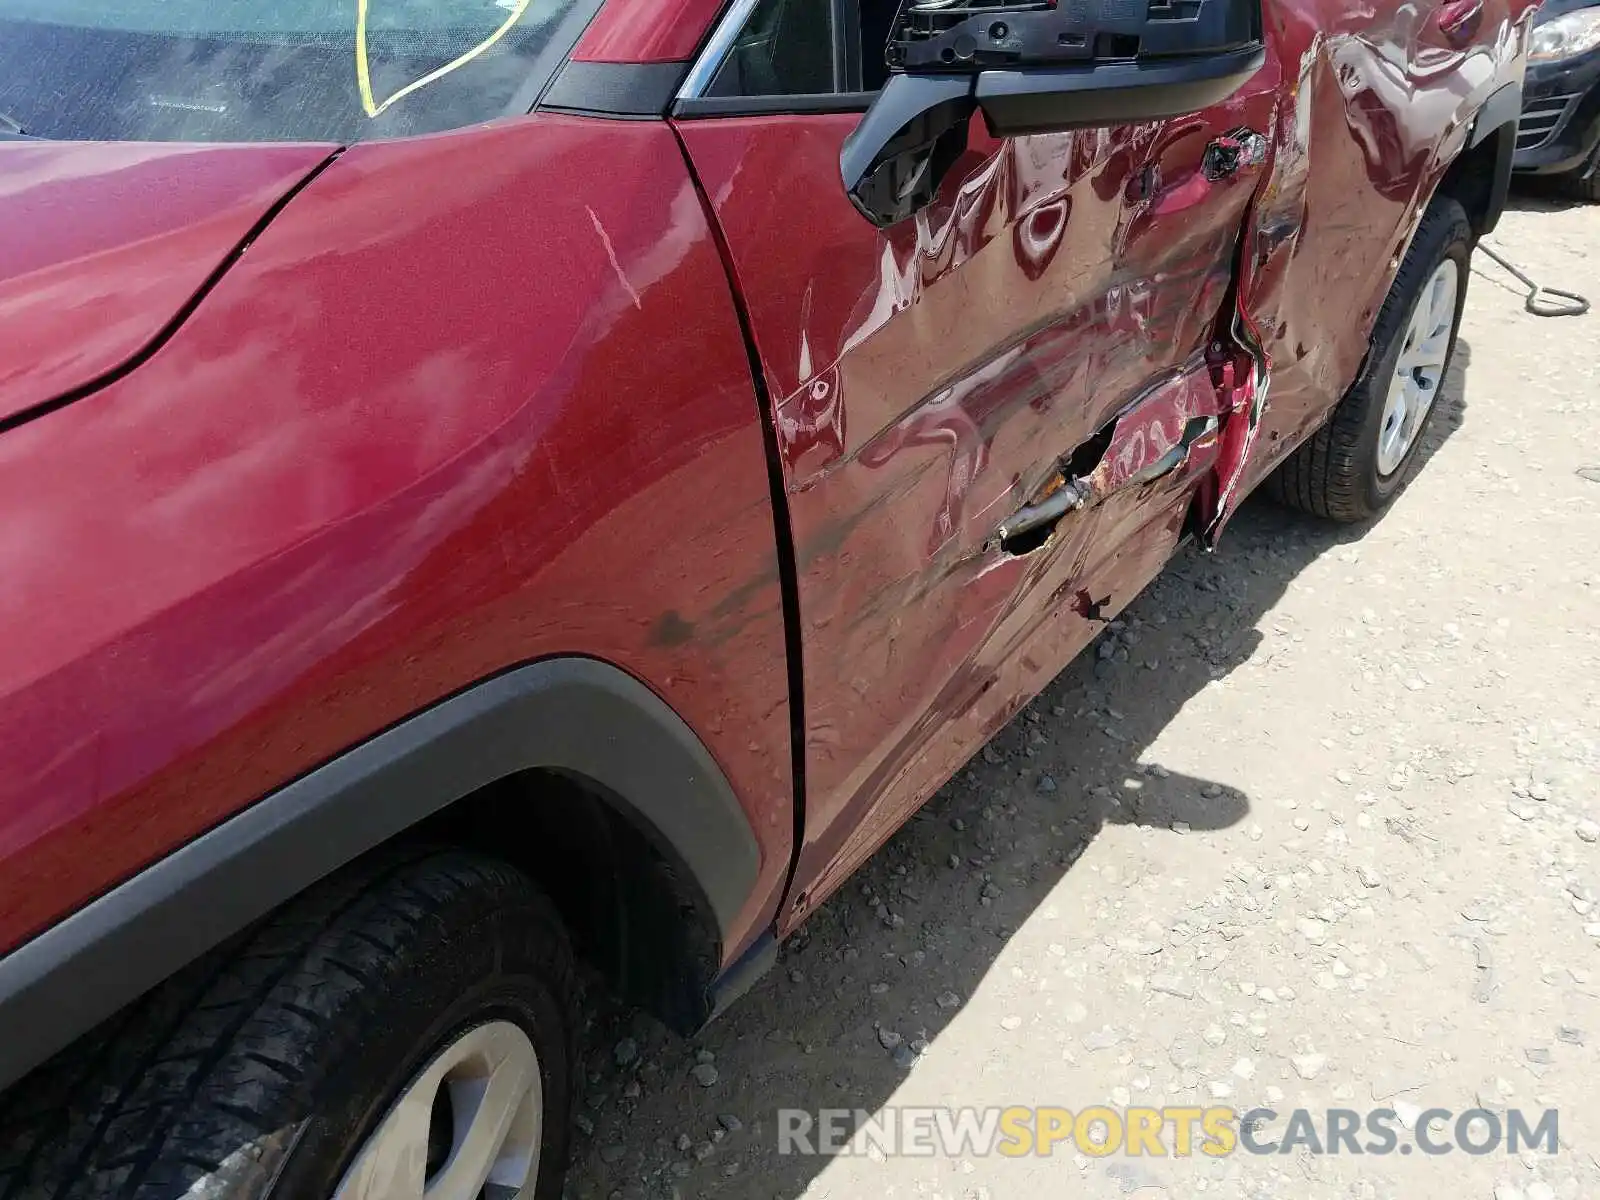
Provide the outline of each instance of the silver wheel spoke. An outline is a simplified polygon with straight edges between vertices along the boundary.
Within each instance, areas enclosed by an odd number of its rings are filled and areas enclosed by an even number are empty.
[[[1423,420],[1431,408],[1433,397],[1430,390],[1419,385],[1409,400],[1404,429],[1403,447],[1408,448],[1419,432]]]
[[[542,1086],[537,1055],[525,1031],[507,1021],[497,1021],[470,1029],[446,1047],[408,1084],[356,1156],[332,1200],[476,1200],[485,1193],[495,1200],[516,1200],[530,1193],[536,1178],[542,1130]],[[429,1164],[430,1147],[441,1150],[446,1143],[449,1149],[440,1162]],[[437,1128],[442,1113],[447,1113],[450,1129]]]
[[[1447,336],[1455,323],[1455,311],[1457,306],[1459,283],[1459,270],[1452,262],[1447,274],[1440,275],[1436,306],[1434,310],[1435,332]]]
[[[429,1129],[433,1091],[412,1087],[396,1104],[370,1139],[336,1193],[334,1200],[421,1200],[424,1194]]]
[[[530,1044],[524,1052],[514,1047],[495,1063],[487,1080],[468,1080],[451,1088],[456,1114],[455,1147],[448,1162],[435,1179],[429,1181],[425,1194],[428,1200],[475,1200],[501,1162],[509,1133],[530,1087],[537,1082],[537,1069]],[[521,1179],[500,1182],[519,1189],[529,1183],[525,1169]]]
[[[1413,349],[1413,355],[1419,366],[1442,366],[1448,354],[1451,331],[1451,325],[1447,323],[1444,327],[1433,332]]]

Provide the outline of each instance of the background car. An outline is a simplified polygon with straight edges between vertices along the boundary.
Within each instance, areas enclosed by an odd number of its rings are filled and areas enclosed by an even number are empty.
[[[1538,177],[1566,194],[1592,202],[1600,202],[1600,6],[1584,0],[1547,0],[1537,15],[1529,53],[1523,107],[1516,145],[1515,170],[1526,177]]]

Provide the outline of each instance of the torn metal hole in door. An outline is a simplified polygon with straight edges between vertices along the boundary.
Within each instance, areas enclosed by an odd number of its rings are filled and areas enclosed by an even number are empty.
[[[1024,506],[1000,525],[995,538],[1001,550],[1016,557],[1031,553],[1046,545],[1062,521],[1071,514],[1093,508],[1115,494],[1137,488],[1179,472],[1190,477],[1213,466],[1219,447],[1217,394],[1208,370],[1202,367],[1168,379],[1128,407],[1093,438],[1064,460]]]

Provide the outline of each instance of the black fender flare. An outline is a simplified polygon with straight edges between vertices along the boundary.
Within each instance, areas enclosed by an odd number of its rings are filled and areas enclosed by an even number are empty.
[[[730,783],[692,730],[650,689],[619,669],[591,658],[556,658],[533,663],[484,681],[420,712],[313,770],[145,869],[0,959],[0,1087],[8,1086],[106,1018],[334,871],[487,785],[534,768],[568,774],[600,792],[657,845],[674,856],[703,897],[726,946],[731,926],[757,882],[760,847]]]
[[[1502,85],[1488,97],[1479,109],[1474,122],[1469,145],[1475,147],[1490,135],[1506,125],[1515,125],[1520,121],[1523,88],[1520,82],[1513,81]]]
[[[1502,216],[1509,197],[1515,148],[1515,133],[1521,115],[1523,90],[1521,82],[1511,82],[1502,86],[1489,96],[1477,114],[1470,136],[1469,148],[1475,149],[1491,136],[1498,135],[1486,209],[1482,217],[1478,231],[1480,236],[1493,232]]]

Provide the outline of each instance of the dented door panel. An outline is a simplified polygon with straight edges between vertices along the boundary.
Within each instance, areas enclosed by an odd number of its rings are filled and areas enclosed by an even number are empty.
[[[1262,161],[1206,172],[1208,145],[1240,128],[1270,129],[1276,76],[1268,69],[1230,104],[1189,119],[997,143],[976,122],[966,158],[931,209],[885,232],[864,223],[837,186],[837,158],[853,114],[680,121],[681,133],[727,241],[772,400],[797,556],[806,700],[807,837],[795,881],[796,921],[1082,647],[1158,571],[1175,544],[1217,438],[1180,455],[1158,477],[1132,480],[1183,440],[1188,415],[1216,416],[1211,368],[1204,358],[1228,297],[1243,218],[1264,169]],[[1048,486],[1063,461],[1114,427],[1120,415],[1158,398],[1121,428],[1117,470],[1127,474],[1027,554],[1006,553],[997,534],[1007,519]],[[1183,402],[1204,411],[1175,418],[1166,406]]]
[[[946,641],[932,643],[943,651],[937,694],[899,733],[895,746],[860,783],[859,793],[878,800],[863,805],[845,840],[810,885],[814,895],[825,895],[902,823],[926,797],[927,790],[948,777],[1042,688],[1160,571],[1180,539],[1194,490],[1215,466],[1217,397],[1206,362],[1197,359],[1146,393],[1112,421],[1094,447],[1094,466],[1078,477],[1085,498],[1029,547],[1010,551],[999,536],[951,564],[942,594],[951,598]],[[855,644],[866,670],[896,668],[887,654],[877,656],[863,638]],[[1074,480],[1056,477],[1054,490],[1070,486]],[[906,596],[906,603],[927,604],[928,597]],[[870,633],[882,625],[876,621],[859,632]]]

